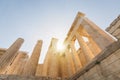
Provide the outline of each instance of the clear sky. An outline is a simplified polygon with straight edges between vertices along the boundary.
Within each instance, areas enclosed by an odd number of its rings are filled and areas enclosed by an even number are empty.
[[[43,44],[40,61],[42,62],[44,57],[46,53],[52,37],[59,38],[57,39],[64,40],[69,29],[78,11],[80,11],[86,14],[86,16],[103,29],[104,29],[109,26],[109,25],[120,13],[120,0],[0,0],[0,47],[4,48],[8,48],[18,37],[20,37],[24,38],[25,41],[20,50],[26,51],[30,53],[32,53],[32,51],[35,45],[37,40],[42,39],[44,43]]]

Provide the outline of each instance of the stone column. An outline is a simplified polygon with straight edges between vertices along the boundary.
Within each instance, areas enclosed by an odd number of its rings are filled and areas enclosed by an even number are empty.
[[[43,64],[38,64],[36,72],[36,75],[34,76],[42,76]]]
[[[59,60],[60,62],[59,67],[60,65],[59,73],[61,74],[60,77],[64,78],[68,77],[69,74],[67,69],[69,68],[67,67],[69,64],[68,65],[66,61],[66,57],[65,53],[59,53],[61,54]]]
[[[92,38],[102,50],[104,49],[109,45],[115,41],[115,40],[104,31],[101,29],[99,27],[89,20],[85,18],[84,19],[84,24],[82,24],[83,27]]]
[[[57,49],[57,45],[58,39],[54,38],[52,40],[52,46],[51,50],[52,48],[51,53],[51,57],[50,55],[51,59],[50,58],[51,62],[48,69],[48,76],[53,77],[58,77],[58,66],[59,68],[58,63],[58,59],[57,58],[58,54],[57,56],[58,52],[56,51]]]
[[[53,55],[51,55],[52,59],[51,60],[51,64],[49,65],[49,69],[48,76],[54,78],[59,76],[59,68],[58,63],[59,65],[58,59],[58,55],[57,54],[59,53],[53,53]]]
[[[24,41],[22,38],[18,38],[7,50],[1,57],[0,60],[0,72],[1,74],[4,73],[4,72],[8,66],[11,62],[14,57],[15,56],[16,56],[19,49]]]
[[[80,70],[81,67],[82,69],[82,66],[77,53],[75,48],[73,40],[72,42],[71,40],[70,45],[71,51],[73,55],[73,58],[75,66],[76,71]]]
[[[84,53],[85,56],[88,63],[94,56],[93,53],[91,51],[84,40],[83,39],[81,35],[77,32],[75,33],[76,37],[77,38],[83,53]]]
[[[29,56],[28,55],[24,55],[19,62],[20,62],[13,74],[22,75],[22,73],[26,63],[27,63]]]
[[[74,63],[72,57],[72,53],[70,53],[70,46],[68,46],[65,52],[66,57],[66,61],[67,63],[66,64],[68,72],[68,77],[72,76],[75,72],[75,68]]]
[[[86,57],[85,56],[81,49],[81,47],[78,52],[79,54],[78,53],[80,61],[83,67],[87,62]]]
[[[6,74],[13,74],[20,75],[20,74],[22,71],[22,69],[17,69],[20,67],[22,68],[22,65],[26,65],[22,63],[25,63],[23,62],[26,58],[27,57],[29,56],[24,52],[17,52],[19,53],[13,62],[12,65],[11,64]]]
[[[55,41],[53,41],[57,39],[53,38],[52,39],[50,43],[50,45],[47,52],[44,62],[43,67],[42,76],[48,76],[49,72],[49,70],[51,63],[51,59],[52,59],[51,55],[53,54],[53,50],[52,49]]]
[[[89,39],[89,43],[87,44],[90,44],[89,47],[95,56],[101,52],[101,50],[97,44],[95,43],[91,37],[87,38]]]
[[[24,70],[23,69],[23,74],[21,75],[30,76],[35,76],[36,71],[39,59],[42,46],[42,40],[39,40],[36,45],[34,49],[30,58],[26,64]]]
[[[43,64],[42,76],[47,76],[48,74],[48,68],[50,64],[50,50],[48,50]]]

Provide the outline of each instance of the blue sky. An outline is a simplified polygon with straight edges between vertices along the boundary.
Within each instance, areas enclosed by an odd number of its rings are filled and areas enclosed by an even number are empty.
[[[21,48],[21,50],[31,53],[37,40],[42,39],[44,43],[43,44],[41,55],[41,63],[46,53],[52,37],[55,37],[61,40],[64,40],[69,29],[78,11],[80,11],[86,14],[86,16],[103,29],[104,29],[109,26],[109,25],[120,13],[120,0],[0,0],[0,47],[4,48],[8,48],[18,37],[20,37],[24,38],[25,41]]]

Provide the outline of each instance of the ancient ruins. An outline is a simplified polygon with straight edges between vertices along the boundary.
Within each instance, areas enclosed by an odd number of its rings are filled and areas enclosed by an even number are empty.
[[[0,80],[120,80],[120,16],[119,16],[112,22],[108,28],[104,31],[98,26],[86,17],[85,18],[85,14],[78,12],[78,13],[66,37],[63,44],[66,47],[62,50],[57,50],[57,45],[58,39],[54,38],[52,38],[43,64],[38,64],[39,58],[41,53],[42,45],[43,41],[39,39],[34,48],[31,56],[29,57],[26,51],[19,51],[19,49],[22,45],[24,41],[24,39],[20,38],[17,39],[8,49],[0,48]],[[77,41],[79,45],[79,46],[78,50],[75,46],[75,45]]]

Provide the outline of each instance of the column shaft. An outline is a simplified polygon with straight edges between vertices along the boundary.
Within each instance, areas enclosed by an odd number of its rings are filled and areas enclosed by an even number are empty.
[[[36,72],[36,75],[34,76],[42,76],[43,64],[38,64]]]
[[[60,63],[61,71],[60,69],[61,73],[61,77],[64,78],[68,76],[67,66],[68,66],[66,63],[65,54],[63,54],[60,58]]]
[[[51,56],[53,53],[53,44],[55,47],[55,44],[57,40],[54,38],[52,38],[51,42],[46,55],[43,66],[42,76],[48,76],[49,75],[49,71],[51,63],[52,57]]]
[[[84,66],[87,62],[85,55],[80,48],[79,53],[79,58],[81,62],[82,66]]]
[[[94,56],[90,49],[89,48],[86,43],[83,39],[81,35],[77,32],[75,33],[76,37],[77,38],[83,53],[84,53],[85,57],[86,57],[87,61],[90,61]]]
[[[77,53],[75,48],[73,40],[72,42],[71,40],[70,45],[71,51],[73,55],[73,58],[76,69],[76,71],[80,70],[81,67],[82,69],[82,66]]]
[[[58,63],[59,65],[58,60],[58,55],[57,54],[59,53],[54,53],[54,51],[52,56],[51,54],[52,59],[51,60],[51,64],[49,66],[48,76],[54,78],[59,76],[59,68]]]
[[[98,46],[92,39],[93,38],[89,38],[89,44],[92,46],[89,46],[89,47],[95,56],[101,52],[101,50]]]
[[[54,38],[53,38],[51,42],[52,46],[51,44],[51,52],[50,59],[51,57],[50,62],[50,64],[48,68],[48,76],[53,77],[58,77],[59,73],[58,75],[58,66],[59,68],[58,63],[58,58],[57,60],[58,54],[57,56],[58,52],[56,50],[58,49],[56,48],[57,46],[58,39]]]
[[[50,60],[51,62],[50,57],[50,50],[48,50],[48,51],[43,64],[42,76],[47,76],[48,74],[48,68],[50,64]]]
[[[36,71],[39,59],[42,46],[42,40],[39,40],[36,45],[34,49],[30,58],[26,64],[23,72],[23,75],[30,76],[35,76]]]
[[[0,73],[4,73],[5,69],[6,70],[8,66],[11,62],[15,56],[16,56],[19,49],[24,41],[22,38],[18,38],[6,51],[1,57],[0,60]]]
[[[24,64],[23,64],[26,59],[27,57],[28,59],[28,55],[24,52],[19,52],[19,53],[15,59],[12,64],[8,70],[6,74],[13,74],[20,75],[20,73],[21,73],[23,69],[17,69],[20,67],[22,68],[22,65],[26,65]]]
[[[75,72],[75,68],[74,63],[72,57],[72,53],[70,53],[70,52],[67,48],[66,50],[66,54],[65,52],[66,57],[67,67],[68,73],[68,77],[72,76]]]
[[[17,68],[16,69],[13,74],[22,75],[25,65],[26,64],[28,60],[28,56],[26,56],[26,57],[21,59],[19,64]]]

